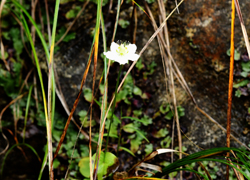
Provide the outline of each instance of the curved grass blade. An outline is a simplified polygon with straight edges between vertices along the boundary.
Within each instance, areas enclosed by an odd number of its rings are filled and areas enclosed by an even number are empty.
[[[54,62],[53,58],[54,52],[55,37],[57,24],[58,14],[59,10],[59,6],[60,0],[56,0],[55,8],[53,25],[51,43],[50,52],[48,80],[48,124],[46,123],[47,128],[49,131],[47,134],[48,142],[49,162],[49,171],[50,179],[54,179],[53,168],[53,158],[52,139],[52,129],[51,122],[54,121],[55,101],[55,85],[54,74],[53,70],[54,70],[53,66]]]
[[[102,0],[98,0],[97,7],[96,23],[95,30],[94,47],[95,52],[94,53],[94,63],[95,67],[96,67],[98,55],[99,36],[100,30],[101,15],[102,11]],[[102,141],[99,134],[99,138],[98,140],[96,156],[95,161],[95,167],[94,171],[93,171],[92,166],[92,152],[91,148],[90,148],[89,149],[89,155],[90,159],[89,163],[90,167],[90,178],[91,180],[96,179],[97,175],[98,166],[101,153]],[[90,136],[89,147],[90,147],[91,147],[91,134]],[[93,78],[95,78],[95,74],[94,72]],[[94,87],[94,82],[93,83],[93,89]],[[90,125],[90,130],[91,128],[91,124]],[[101,122],[102,124],[102,120],[101,118]],[[93,98],[92,101],[93,103]],[[94,81],[94,79],[92,80]],[[91,122],[91,118],[90,121]],[[92,171],[93,173],[92,175]]]
[[[33,87],[33,86],[34,85],[30,86],[28,97],[26,106],[25,115],[24,123],[23,136],[23,144],[25,142],[25,138],[26,126],[28,114],[29,109],[30,105],[30,101]]]
[[[135,121],[137,121],[143,123],[145,122],[139,119],[134,117],[125,116],[120,119],[129,119]]]
[[[22,20],[24,27],[24,29],[28,38],[30,42],[30,43],[33,53],[36,65],[39,78],[41,87],[43,100],[45,116],[47,133],[47,137],[50,137],[51,133],[50,135],[50,127],[47,126],[49,123],[47,108],[46,98],[43,82],[43,80],[40,67],[37,55],[35,49],[28,26],[24,16],[22,15],[24,14],[21,14]],[[47,147],[50,149],[52,149],[52,141],[51,143],[47,142],[49,146],[50,143],[51,148]]]
[[[21,4],[14,0],[10,0],[14,3],[14,5],[17,7],[21,9],[23,13],[27,16],[29,20],[35,28],[38,35],[40,39],[44,49],[47,59],[49,59],[49,56],[48,45],[47,45],[45,40],[42,34],[37,25],[33,19],[23,6]],[[19,17],[19,16],[20,15],[16,16]],[[22,20],[20,19],[19,19],[20,21]]]
[[[16,102],[16,101],[20,99],[25,95],[27,94],[27,92],[25,93],[20,95],[14,99],[6,106],[1,110],[0,117],[0,130],[2,135],[5,140],[6,140],[7,144],[4,150],[0,152],[0,155],[6,152],[9,146],[9,142],[7,138],[4,134],[2,130],[2,126],[1,122],[3,114],[8,107],[12,104]]]
[[[176,172],[181,171],[185,171],[194,172],[194,173],[199,175],[206,179],[207,180],[209,180],[209,178],[203,174],[201,173],[199,173],[199,172],[189,168],[180,168],[182,169],[177,169],[175,170]]]
[[[236,165],[238,165],[243,166],[239,164],[238,163],[232,162],[234,165],[231,164],[226,160],[217,159],[207,158],[205,157],[208,157],[220,154],[221,153],[226,153],[230,151],[231,150],[235,151],[244,155],[244,151],[240,150],[236,148],[231,148],[223,147],[221,148],[215,148],[198,152],[185,157],[182,159],[178,160],[175,162],[164,168],[163,167],[162,173],[158,173],[157,172],[156,177],[160,177],[167,174],[175,171],[178,167],[186,165],[194,162],[209,161],[213,161],[222,163],[230,166],[236,169],[240,172],[248,179],[250,179],[250,177],[247,177],[246,173],[241,170],[235,166]]]

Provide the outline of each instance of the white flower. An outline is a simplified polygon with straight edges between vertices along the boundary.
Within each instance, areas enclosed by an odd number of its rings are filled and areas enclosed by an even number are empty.
[[[106,52],[104,52],[104,54],[108,59],[113,60],[121,64],[124,64],[128,63],[128,60],[136,61],[139,57],[139,55],[137,54],[135,54],[137,48],[135,44],[124,44],[126,43],[120,44],[120,45],[114,42],[111,43],[110,51]]]

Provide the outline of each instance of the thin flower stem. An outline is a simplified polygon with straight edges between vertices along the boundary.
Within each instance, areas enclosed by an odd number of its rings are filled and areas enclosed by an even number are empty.
[[[97,63],[98,53],[99,36],[100,30],[101,15],[102,11],[102,0],[98,0],[97,9],[96,24],[95,28],[95,32],[94,49],[95,49],[94,56],[94,63]],[[89,160],[90,172],[90,179],[92,180],[96,180],[98,168],[99,162],[101,151],[102,143],[102,139],[99,138],[97,147],[95,163],[94,170],[92,168],[92,156],[91,158],[92,151],[93,150],[89,149],[89,154],[90,162]],[[93,175],[92,173],[93,171]],[[90,146],[91,148],[91,145]]]
[[[117,11],[115,24],[113,32],[112,41],[113,42],[115,38],[117,28],[118,24],[119,16],[120,12],[121,0],[118,0]]]
[[[121,125],[120,129],[118,142],[117,151],[117,158],[119,154],[119,150],[121,141],[121,131],[123,128],[122,123],[121,121]],[[122,111],[121,109],[121,113],[120,117],[122,117]],[[121,120],[122,122],[122,119]]]
[[[165,18],[163,22],[157,30],[151,37],[140,52],[139,55],[140,57],[143,52],[144,52],[147,47],[153,40],[156,36],[162,29],[166,23],[166,22],[169,18],[174,12],[175,10],[176,12],[177,7],[181,5],[184,1],[185,0],[182,0],[178,5],[178,6],[174,8],[170,14]],[[99,140],[103,138],[103,137],[105,122],[106,119],[108,114],[107,112],[110,110],[111,106],[114,101],[114,96],[113,96],[106,112],[104,119],[103,118],[100,130]],[[134,61],[132,65],[131,65],[129,69],[122,80],[117,90],[118,93],[125,80],[128,74],[130,73],[137,61],[138,60]]]
[[[107,138],[105,150],[106,153],[107,151],[107,150],[109,139],[110,132],[111,126],[113,122],[113,117],[115,109],[116,102],[117,92],[118,87],[119,83],[120,76],[121,72],[123,66],[121,64],[119,71],[116,84],[115,93],[114,102],[112,107],[112,111],[111,120],[109,126]]]

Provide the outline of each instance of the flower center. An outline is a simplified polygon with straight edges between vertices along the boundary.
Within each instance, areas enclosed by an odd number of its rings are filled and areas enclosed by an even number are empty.
[[[127,54],[128,54],[129,51],[128,51],[127,47],[123,44],[119,45],[119,46],[116,51],[117,52],[119,56],[123,56]]]

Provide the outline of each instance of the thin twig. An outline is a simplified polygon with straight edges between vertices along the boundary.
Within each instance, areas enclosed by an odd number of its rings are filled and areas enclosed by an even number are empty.
[[[133,37],[133,44],[135,44],[136,40],[136,35],[138,22],[137,11],[136,7],[133,1],[134,10],[133,8],[134,12],[133,10],[134,14],[133,12],[134,16],[134,22]]]
[[[0,57],[3,61],[7,70],[10,71],[10,69],[9,65],[5,59],[4,54],[5,53],[4,50],[4,46],[2,42],[1,29],[1,25],[2,21],[1,20],[1,16],[4,4],[5,4],[6,0],[2,0],[1,4],[0,5],[0,44],[1,56],[3,57]]]
[[[59,142],[55,153],[54,154],[54,160],[58,154],[59,151],[62,143],[64,139],[69,125],[72,118],[74,112],[77,106],[80,99],[81,94],[82,92],[83,86],[85,83],[89,69],[91,62],[92,55],[93,53],[93,49],[88,60],[88,64],[87,65],[84,73],[83,76],[81,83],[79,92],[77,97],[73,105],[73,107],[68,118],[66,123],[62,134]]]
[[[175,89],[173,73],[172,62],[170,59],[170,58],[166,59],[165,58],[165,64],[168,64],[169,67],[170,79],[171,82],[170,85],[172,96],[173,101],[174,109],[175,114],[174,119],[176,122],[178,137],[179,147],[179,151],[182,151],[182,143],[181,132],[179,120],[177,106],[176,98],[175,93]],[[168,49],[167,51],[170,53],[170,46],[168,32],[167,27],[167,23],[165,27],[164,25],[164,29],[163,29],[165,33],[165,39]],[[163,19],[166,15],[165,11],[165,7],[163,1],[159,0],[159,4],[162,16]],[[180,180],[182,180],[182,171],[180,171]],[[182,153],[180,153],[179,158],[182,159]],[[166,60],[167,60],[169,61],[166,62]],[[177,9],[178,11],[178,8]],[[173,143],[172,144],[173,146]]]
[[[45,7],[46,13],[47,25],[48,37],[49,43],[49,47],[51,44],[51,33],[50,20],[48,7],[48,3],[47,0],[45,0]]]
[[[82,8],[78,13],[74,20],[73,19],[73,23],[72,21],[69,27],[68,27],[66,31],[63,35],[55,44],[56,47],[64,38],[68,33],[75,23],[76,21],[80,16],[85,9],[87,5],[89,2],[89,0],[87,0],[84,4]]]
[[[243,18],[242,15],[239,4],[238,0],[234,0],[235,4],[235,5],[237,12],[241,25],[243,35],[247,50],[248,54],[248,57],[250,57],[250,46],[248,37],[245,25],[244,24]]]
[[[27,92],[23,93],[24,94],[18,96],[18,97],[14,99],[7,105],[3,108],[0,114],[0,131],[2,134],[2,135],[7,142],[7,144],[5,148],[1,153],[0,151],[0,155],[6,152],[9,146],[9,142],[7,138],[4,134],[2,130],[2,124],[1,122],[3,114],[9,106],[16,102],[16,101],[20,99],[29,92]]]
[[[230,66],[229,79],[228,96],[228,101],[227,118],[227,132],[226,143],[227,147],[230,147],[230,142],[231,124],[231,118],[232,100],[233,83],[234,59],[234,34],[235,16],[235,5],[234,0],[232,0],[231,4],[232,8],[231,17],[231,36],[230,53]],[[226,175],[226,179],[228,180],[229,178],[229,166],[227,165]],[[228,152],[226,157],[229,157],[229,152]]]

